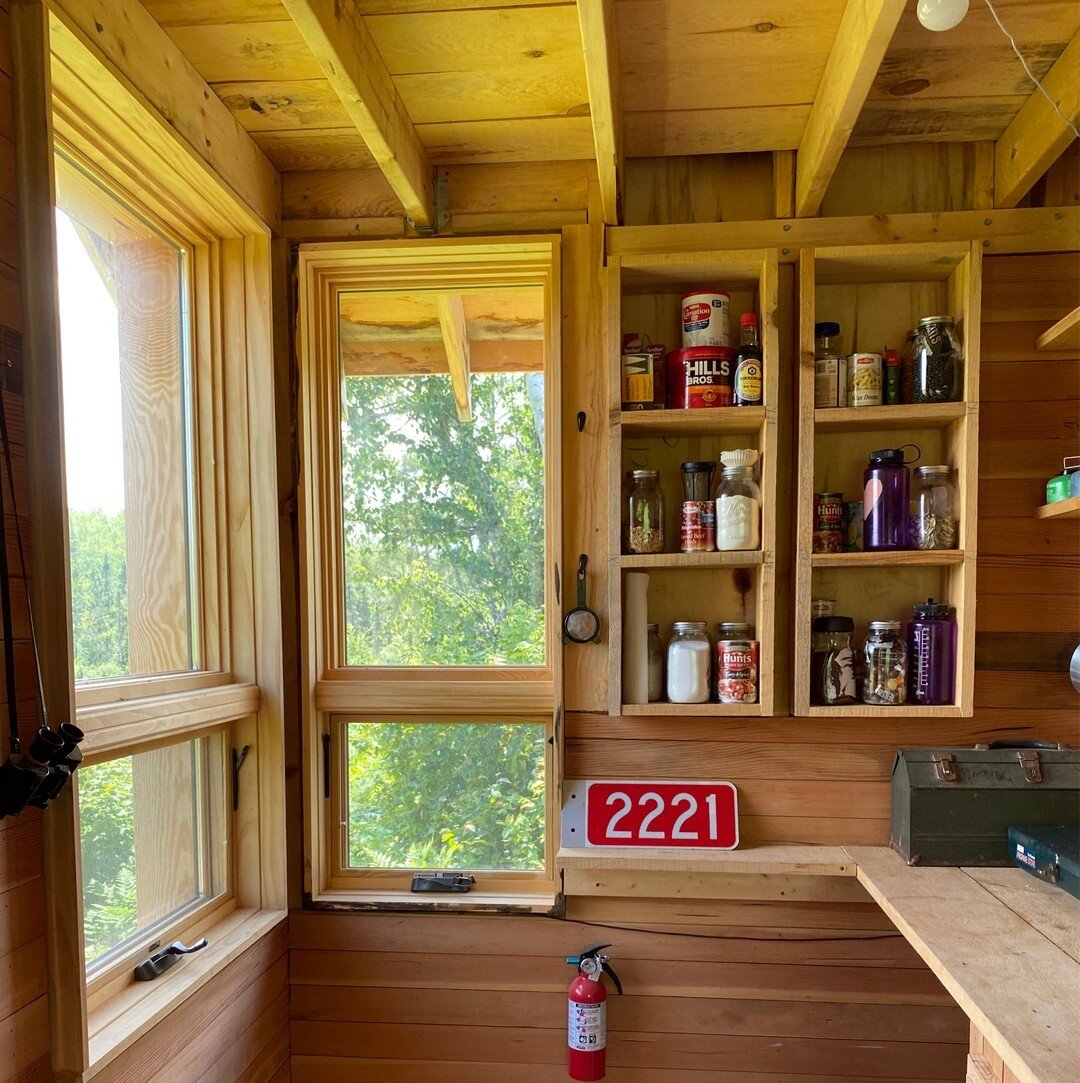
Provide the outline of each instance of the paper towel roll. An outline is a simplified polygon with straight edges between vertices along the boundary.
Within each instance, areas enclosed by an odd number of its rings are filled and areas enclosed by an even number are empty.
[[[641,572],[628,572],[625,577],[622,638],[623,650],[623,702],[630,704],[648,704],[648,650],[647,637],[648,607],[647,598],[649,575]]]

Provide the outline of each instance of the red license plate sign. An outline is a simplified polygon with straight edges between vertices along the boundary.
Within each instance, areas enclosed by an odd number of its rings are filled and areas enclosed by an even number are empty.
[[[588,783],[586,798],[587,843],[594,846],[668,847],[735,849],[739,842],[736,788],[730,782],[646,782],[597,781]]]

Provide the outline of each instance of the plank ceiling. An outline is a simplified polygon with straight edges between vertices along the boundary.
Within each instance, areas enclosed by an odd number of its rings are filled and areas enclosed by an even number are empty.
[[[587,159],[595,156],[576,4],[516,0],[357,0],[361,12],[432,161],[442,164]],[[615,0],[625,148],[630,157],[792,149],[797,147],[839,26],[846,0]],[[145,6],[281,170],[337,169],[371,165],[371,158],[280,0],[145,0]],[[919,26],[911,0],[855,127],[851,144],[997,139],[1033,89],[982,0],[972,0],[968,17],[956,30],[936,35]],[[1039,76],[1045,74],[1076,32],[1080,18],[1076,0],[996,0],[996,6]]]

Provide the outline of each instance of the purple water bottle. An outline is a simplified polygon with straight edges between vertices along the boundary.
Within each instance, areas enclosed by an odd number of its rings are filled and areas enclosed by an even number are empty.
[[[863,544],[865,550],[904,550],[908,547],[909,489],[910,473],[904,459],[904,451],[903,447],[895,449],[882,449],[869,454],[869,464],[864,473],[863,518]]]
[[[914,617],[907,625],[909,702],[923,706],[953,704],[955,695],[956,642],[956,626],[953,611],[946,603],[937,603],[931,598],[924,603],[916,604],[913,608]]]

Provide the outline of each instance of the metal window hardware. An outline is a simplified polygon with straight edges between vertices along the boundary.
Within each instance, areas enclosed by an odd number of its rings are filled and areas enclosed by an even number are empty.
[[[431,225],[425,226],[417,225],[411,216],[407,217],[408,223],[420,237],[435,237],[450,223],[449,202],[449,178],[448,171],[444,168],[435,168],[433,179],[433,221]]]
[[[187,947],[178,940],[153,955],[134,969],[134,981],[150,981],[159,977],[178,962],[182,956],[202,950],[208,946],[208,940],[204,937]]]
[[[933,760],[937,777],[943,781],[954,782],[958,780],[955,760],[952,754],[946,753],[933,753]]]
[[[233,812],[237,812],[239,807],[239,778],[240,770],[244,763],[250,750],[250,745],[244,745],[242,749],[238,752],[234,748],[232,751],[232,806]]]
[[[1030,750],[1020,750],[1018,754],[1018,760],[1023,770],[1026,781],[1030,783],[1039,783],[1043,781],[1040,763],[1037,752]]]

